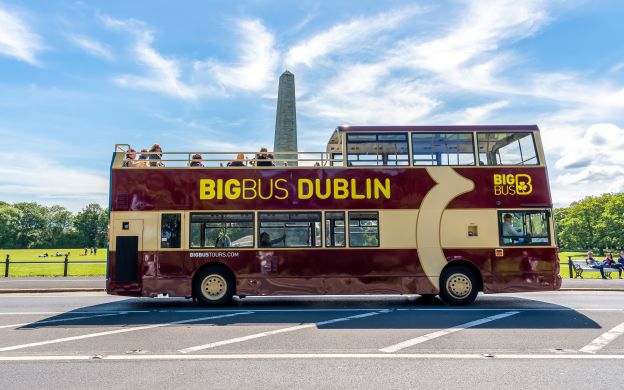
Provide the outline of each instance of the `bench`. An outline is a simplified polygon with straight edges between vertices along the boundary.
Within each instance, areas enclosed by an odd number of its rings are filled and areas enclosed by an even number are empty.
[[[600,273],[600,270],[597,268],[593,268],[591,265],[587,264],[585,260],[573,260],[569,260],[571,266],[575,273],[574,279],[578,277],[583,278],[582,274],[585,272],[593,272]],[[609,267],[603,267],[604,273],[607,278],[612,278],[611,275],[612,272],[619,272],[619,268]]]

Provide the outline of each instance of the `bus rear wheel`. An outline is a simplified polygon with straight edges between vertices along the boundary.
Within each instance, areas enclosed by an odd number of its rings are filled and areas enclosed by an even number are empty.
[[[454,306],[459,306],[471,304],[476,298],[478,294],[478,280],[474,271],[469,268],[462,266],[454,266],[446,269],[441,273],[440,282],[440,297],[444,303]]]
[[[222,306],[230,303],[234,294],[235,284],[234,277],[228,272],[221,267],[210,266],[200,270],[193,280],[193,294],[199,303],[206,306]]]

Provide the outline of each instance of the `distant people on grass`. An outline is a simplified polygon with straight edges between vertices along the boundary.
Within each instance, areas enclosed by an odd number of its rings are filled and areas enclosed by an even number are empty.
[[[88,248],[86,247],[84,248],[84,252],[83,256],[87,256]]]
[[[148,158],[149,160],[153,160],[155,161],[150,161],[149,165],[154,167],[159,166],[164,166],[163,162],[159,160],[162,160],[162,150],[159,144],[153,144],[149,151],[150,153]]]
[[[267,148],[263,147],[262,146],[259,153],[255,156],[256,162],[256,166],[274,166],[273,159],[273,155],[269,153],[268,152]]]
[[[205,166],[202,163],[202,158],[201,154],[194,154],[192,157],[191,161],[189,164],[189,166],[194,167],[201,167]]]
[[[238,153],[235,160],[228,162],[227,165],[229,167],[244,167],[245,165],[245,157],[243,153]]]
[[[607,279],[604,272],[604,267],[602,263],[594,258],[593,259],[593,254],[592,250],[587,252],[586,263],[595,269],[598,269],[601,275],[602,279]]]

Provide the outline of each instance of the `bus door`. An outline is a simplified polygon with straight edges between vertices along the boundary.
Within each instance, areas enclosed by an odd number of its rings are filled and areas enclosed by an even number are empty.
[[[117,283],[137,283],[140,279],[139,269],[140,259],[140,253],[142,250],[143,220],[139,219],[125,219],[115,221],[116,225],[114,231],[116,233],[115,240],[115,256],[114,265],[111,270],[113,281]]]

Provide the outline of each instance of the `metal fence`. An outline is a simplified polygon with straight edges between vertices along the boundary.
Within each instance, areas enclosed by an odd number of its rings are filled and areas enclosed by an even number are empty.
[[[4,277],[8,279],[9,275],[10,265],[29,264],[64,264],[63,278],[68,276],[68,268],[70,263],[69,258],[69,254],[64,254],[64,261],[15,261],[11,262],[9,253],[8,255],[7,253],[5,261],[5,268]],[[106,264],[106,261],[100,261],[72,261],[71,264]]]

